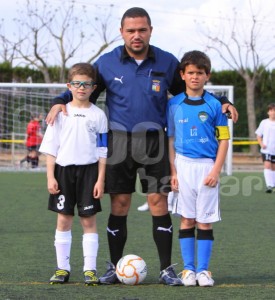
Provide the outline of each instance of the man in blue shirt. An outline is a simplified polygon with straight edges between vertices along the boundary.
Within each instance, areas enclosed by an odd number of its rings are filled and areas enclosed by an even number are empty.
[[[136,178],[138,173],[142,187],[142,193],[146,192],[153,223],[153,237],[156,244],[160,260],[160,283],[171,285],[182,285],[181,281],[177,276],[171,263],[172,241],[172,223],[167,206],[167,194],[170,190],[170,175],[168,153],[168,142],[165,130],[166,124],[166,106],[168,98],[168,91],[174,95],[183,91],[183,85],[178,70],[179,62],[173,55],[149,44],[152,31],[151,20],[147,12],[141,8],[135,7],[127,10],[122,17],[120,30],[125,44],[116,48],[109,53],[102,55],[94,64],[98,70],[97,90],[93,94],[91,101],[95,101],[100,93],[106,89],[106,113],[109,119],[108,156],[105,192],[110,194],[111,200],[111,212],[109,217],[107,231],[111,261],[108,265],[108,270],[100,279],[101,284],[109,284],[116,283],[115,265],[123,255],[123,251],[127,238],[127,217],[131,202],[131,196],[135,189]],[[54,104],[63,104],[71,100],[71,95],[67,92],[55,99]],[[60,105],[55,105],[47,118],[48,123],[53,122],[55,112],[61,109]],[[225,100],[226,106],[230,110],[233,120],[237,119],[237,110]]]

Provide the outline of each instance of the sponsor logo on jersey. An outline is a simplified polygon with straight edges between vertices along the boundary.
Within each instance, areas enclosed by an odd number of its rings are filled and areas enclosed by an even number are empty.
[[[85,118],[86,116],[87,115],[79,114],[74,114],[74,117],[81,117]]]
[[[184,123],[188,123],[189,119],[188,121],[188,118],[184,118],[186,119],[180,119],[179,118],[178,123],[183,124]]]
[[[198,132],[198,131],[196,126],[192,126],[190,130],[190,136],[197,136]]]
[[[119,77],[121,78],[115,77],[114,76],[114,80],[117,81],[118,81],[122,84],[123,84],[123,80],[122,82],[123,76]]]
[[[203,144],[208,142],[209,141],[208,137],[203,138],[202,136],[200,139],[199,137],[199,142]]]

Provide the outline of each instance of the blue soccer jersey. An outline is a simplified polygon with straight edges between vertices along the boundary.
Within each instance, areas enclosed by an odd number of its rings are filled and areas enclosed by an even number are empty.
[[[181,155],[192,158],[210,158],[215,160],[217,152],[219,139],[229,139],[228,121],[226,115],[222,113],[221,103],[212,95],[205,90],[203,94],[200,98],[188,98],[187,94],[182,93],[170,99],[167,108],[167,118],[168,124],[167,131],[169,137],[174,136],[175,141],[174,142],[175,152]]]

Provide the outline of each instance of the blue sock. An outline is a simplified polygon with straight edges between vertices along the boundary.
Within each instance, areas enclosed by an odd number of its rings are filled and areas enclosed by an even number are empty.
[[[202,272],[200,271],[208,270],[212,252],[213,240],[214,240],[213,235],[213,230],[199,230],[198,228],[197,245],[197,273]]]
[[[195,236],[194,232],[195,228],[190,228],[192,229],[183,229],[179,231],[179,237],[181,252],[182,257],[184,266],[183,266],[185,270],[190,270],[195,271]]]

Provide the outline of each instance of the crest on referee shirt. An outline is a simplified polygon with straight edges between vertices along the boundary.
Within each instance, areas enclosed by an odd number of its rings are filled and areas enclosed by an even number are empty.
[[[205,112],[199,112],[198,116],[201,122],[205,122],[208,118],[208,114]]]
[[[159,92],[160,92],[160,81],[158,80],[152,80],[152,91]]]

